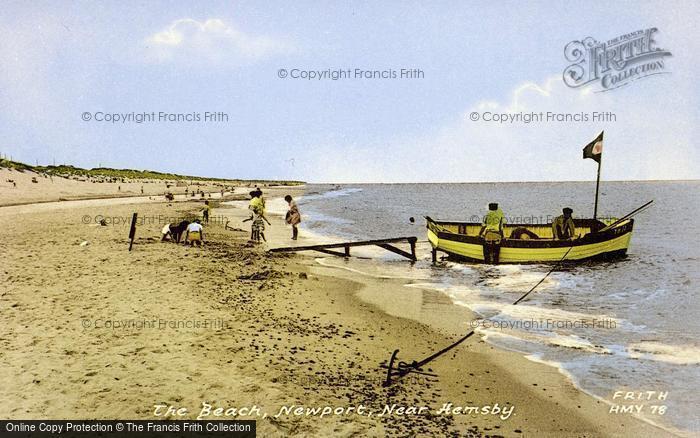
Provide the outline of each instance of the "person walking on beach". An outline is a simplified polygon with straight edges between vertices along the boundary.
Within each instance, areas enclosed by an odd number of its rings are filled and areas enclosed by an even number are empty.
[[[285,218],[286,222],[292,226],[292,240],[297,240],[298,236],[298,225],[301,221],[301,216],[297,204],[293,199],[291,195],[286,195],[284,199],[289,204],[289,209],[287,213]]]
[[[204,208],[202,212],[203,214],[203,219],[205,224],[208,224],[209,222],[210,205],[208,199],[207,201],[206,199]]]

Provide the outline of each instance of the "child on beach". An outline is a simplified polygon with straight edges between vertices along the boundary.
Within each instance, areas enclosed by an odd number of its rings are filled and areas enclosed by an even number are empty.
[[[264,215],[264,206],[263,202],[260,198],[262,194],[259,190],[250,192],[251,200],[248,208],[252,211],[251,217],[242,222],[252,221],[251,230],[251,241],[255,243],[260,243],[260,239],[266,241],[264,234],[265,226],[265,222],[271,225]]]
[[[289,204],[289,209],[287,213],[285,218],[286,222],[292,226],[292,240],[297,240],[298,236],[298,225],[301,221],[301,216],[296,203],[293,199],[291,195],[286,195],[284,199]]]
[[[162,237],[161,241],[165,241],[169,238],[173,239],[172,238],[172,234],[170,229],[170,225],[168,222],[163,228],[161,232],[162,233]]]
[[[204,241],[203,227],[198,219],[194,219],[196,220],[187,226],[185,238],[185,245],[190,244],[193,246],[197,245],[202,246]]]
[[[210,201],[206,200],[204,209],[202,211],[204,223],[207,224],[209,223],[209,219],[210,207],[209,202]]]

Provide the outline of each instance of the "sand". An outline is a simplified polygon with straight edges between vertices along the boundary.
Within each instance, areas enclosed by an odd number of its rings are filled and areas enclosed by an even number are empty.
[[[19,171],[8,168],[0,168],[0,206],[4,206],[85,199],[134,198],[158,198],[163,199],[163,195],[167,192],[173,193],[179,200],[191,199],[192,191],[203,191],[207,198],[220,196],[222,188],[227,193],[234,183],[226,183],[219,181],[189,181],[190,185],[185,185],[187,181],[180,182],[163,180],[131,180],[124,182],[101,182],[96,178],[89,179],[82,177],[67,178],[36,173],[31,171]],[[250,186],[258,185],[251,181]],[[260,183],[261,188],[268,185]],[[242,193],[246,187],[240,187]],[[199,193],[196,198],[201,199]]]
[[[40,208],[17,206],[0,208],[0,224],[7,238],[0,240],[2,258],[0,304],[3,314],[0,337],[0,417],[8,419],[155,419],[155,404],[187,408],[186,418],[197,418],[204,401],[216,407],[257,407],[261,415],[242,417],[257,419],[259,436],[445,436],[665,436],[665,432],[629,416],[608,414],[608,405],[582,393],[551,367],[533,363],[514,353],[497,350],[475,337],[429,365],[426,370],[438,376],[412,376],[386,389],[382,385],[386,370],[380,367],[398,347],[401,360],[418,359],[450,343],[456,335],[418,320],[397,316],[410,313],[412,295],[435,301],[448,300],[434,292],[406,289],[400,281],[373,278],[319,265],[311,255],[270,255],[263,246],[247,246],[247,233],[225,230],[220,220],[205,227],[207,243],[200,249],[160,241],[161,218],[185,217],[201,210],[201,202],[143,202],[127,204],[114,200],[53,203]],[[350,413],[326,416],[277,415],[283,406],[367,408],[373,415]],[[509,416],[436,414],[446,402],[454,405],[514,407]],[[128,252],[128,220],[101,226],[83,218],[99,216],[129,218],[134,211],[147,220],[138,227],[133,250]],[[290,232],[281,217],[270,216],[269,245],[288,244]],[[247,228],[245,210],[216,208],[214,216],[226,215],[233,227]],[[386,406],[427,407],[429,411],[378,416]],[[371,302],[367,297],[396,293],[394,312],[386,313],[393,307]],[[454,307],[453,319],[470,318],[468,311]],[[287,192],[272,190],[268,196]]]

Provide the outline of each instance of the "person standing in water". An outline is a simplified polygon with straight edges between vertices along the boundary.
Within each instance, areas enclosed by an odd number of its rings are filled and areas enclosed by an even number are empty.
[[[503,227],[505,222],[505,218],[503,212],[499,207],[497,203],[489,203],[489,210],[483,220],[481,229],[479,233],[480,236],[485,236],[487,232],[491,232],[496,233],[502,237],[503,237]]]
[[[286,195],[284,199],[289,205],[288,213],[287,211],[285,221],[292,226],[292,240],[297,240],[298,236],[298,226],[301,221],[301,216],[297,204],[290,195]]]
[[[498,263],[500,252],[500,244],[504,237],[503,229],[504,229],[505,218],[503,213],[497,203],[489,203],[489,210],[483,220],[481,229],[479,235],[483,238],[484,242],[482,246],[483,250],[483,255],[485,263]]]

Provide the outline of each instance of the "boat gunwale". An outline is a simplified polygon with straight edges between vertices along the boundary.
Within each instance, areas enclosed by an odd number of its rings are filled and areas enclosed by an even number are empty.
[[[633,231],[634,219],[630,218],[619,224],[614,227],[602,231],[590,232],[579,238],[571,240],[549,239],[516,239],[504,238],[501,243],[500,247],[519,248],[549,248],[576,247],[604,242],[624,235]],[[426,217],[427,223],[426,227],[436,235],[438,239],[442,239],[454,242],[483,245],[483,239],[478,236],[460,234],[448,231],[430,230],[430,223],[437,225],[445,224],[450,225],[481,226],[481,223],[442,221],[436,221],[429,217]],[[552,224],[509,224],[509,227],[542,227]],[[582,219],[591,221],[594,219]]]

